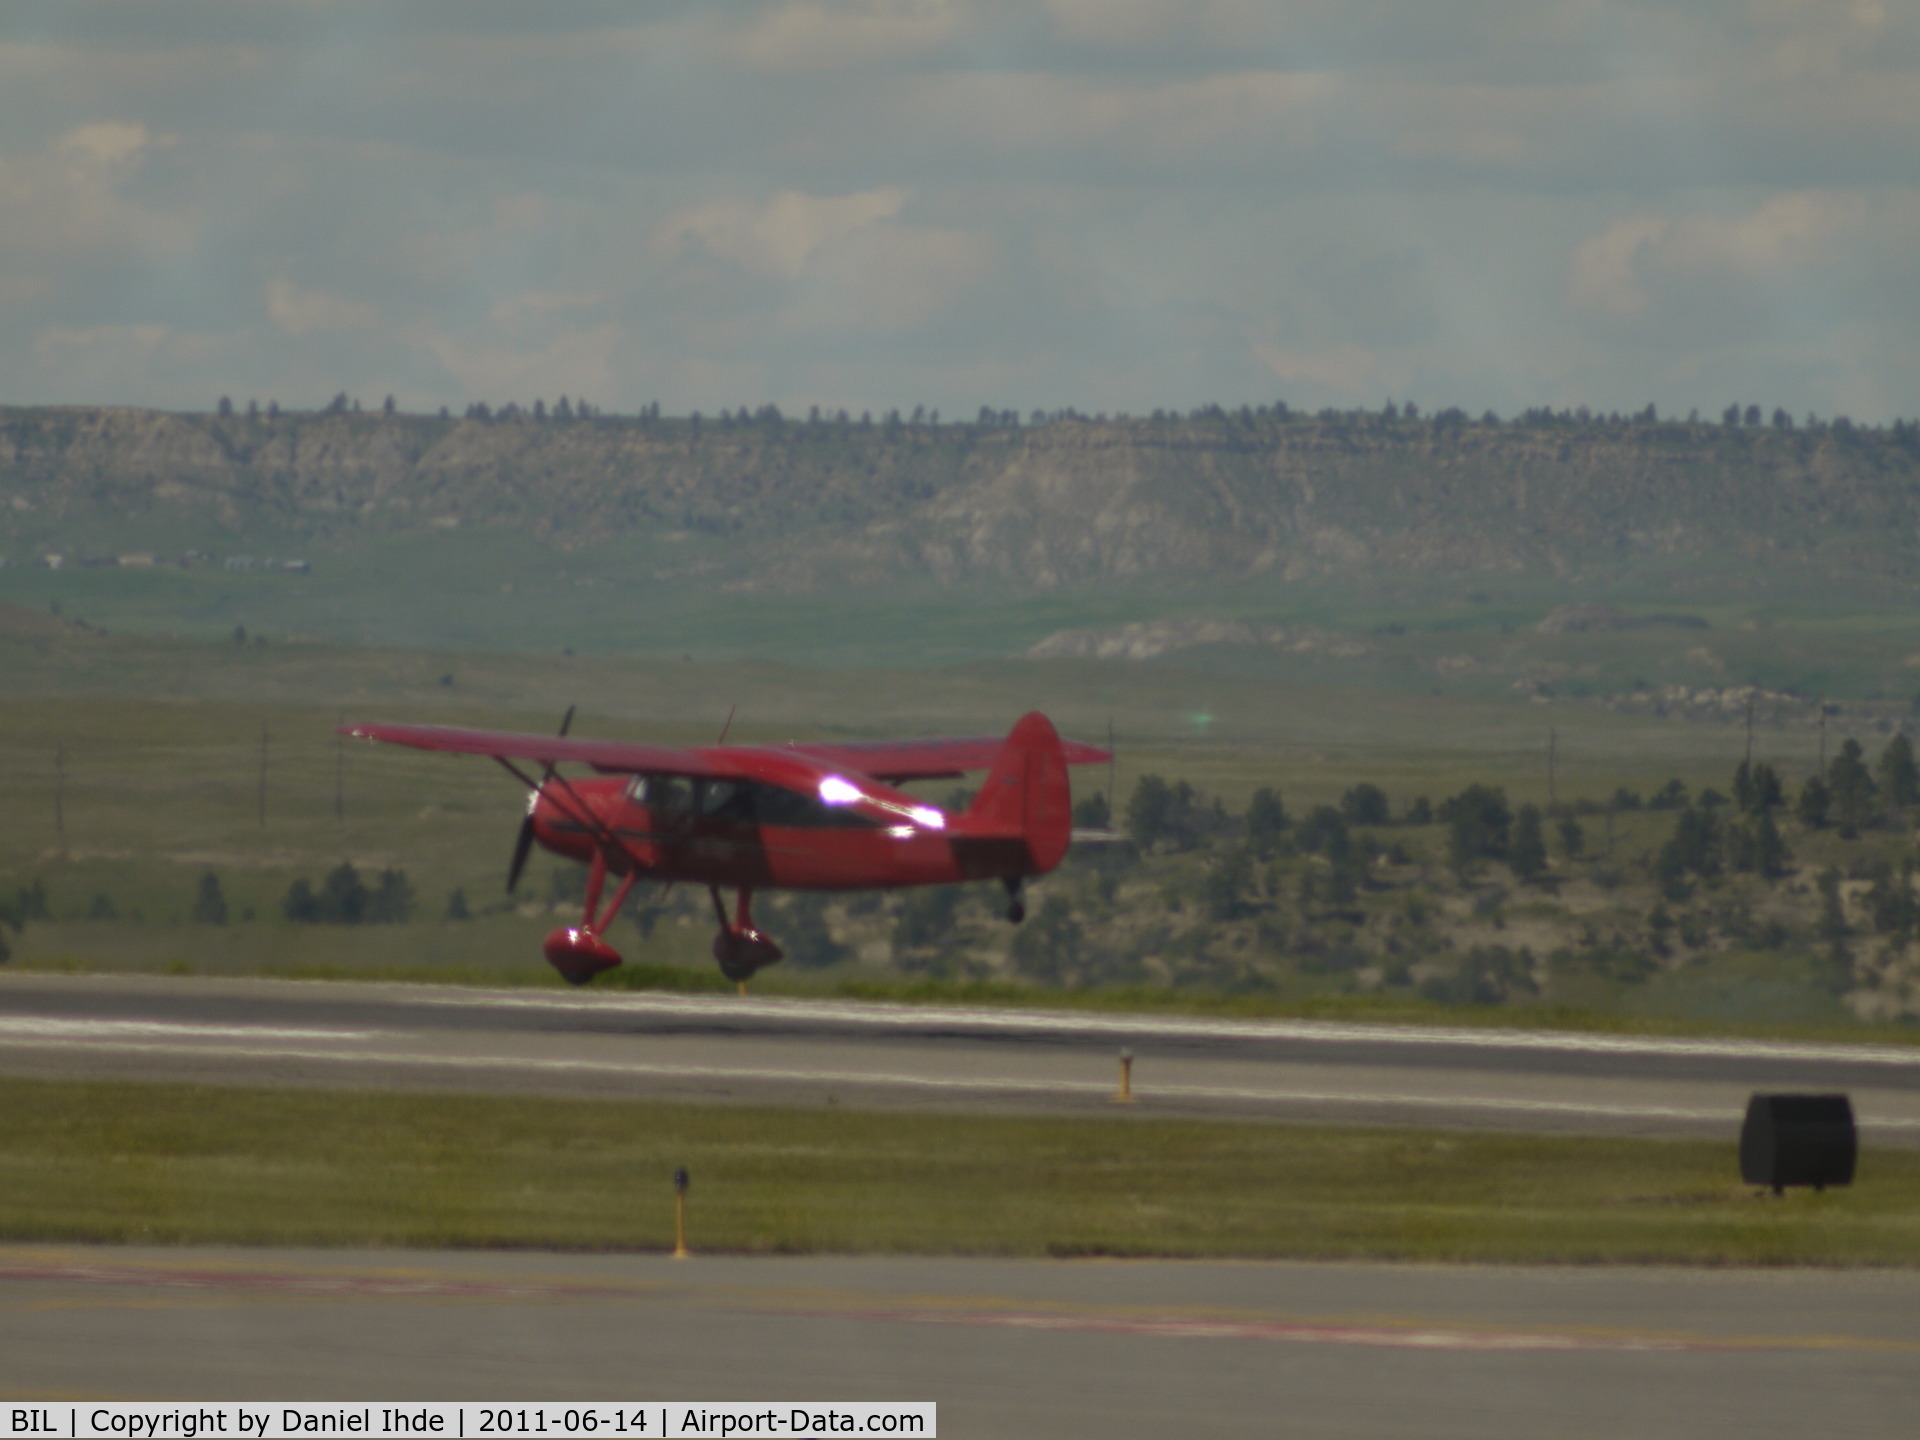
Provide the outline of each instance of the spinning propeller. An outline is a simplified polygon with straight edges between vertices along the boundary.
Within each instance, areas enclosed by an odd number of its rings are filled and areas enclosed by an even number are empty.
[[[527,813],[519,829],[511,859],[506,885],[508,894],[513,892],[527,862],[535,839],[534,824],[534,813],[545,786],[553,777],[555,765],[550,761],[544,767],[540,784],[530,795]],[[576,707],[569,705],[558,731],[558,737],[567,737]]]

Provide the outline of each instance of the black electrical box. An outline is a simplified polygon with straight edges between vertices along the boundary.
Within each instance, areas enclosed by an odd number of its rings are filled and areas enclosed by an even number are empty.
[[[1857,1136],[1850,1100],[1846,1094],[1804,1095],[1757,1093],[1751,1096],[1741,1136],[1740,1157],[1742,1179],[1748,1184],[1770,1187],[1777,1194],[1788,1186],[1845,1186],[1853,1181],[1857,1157]]]

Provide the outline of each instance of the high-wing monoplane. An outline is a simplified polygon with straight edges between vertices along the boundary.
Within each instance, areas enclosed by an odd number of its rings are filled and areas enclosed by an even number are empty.
[[[742,982],[784,954],[752,921],[751,896],[761,889],[853,890],[999,879],[1007,891],[1009,920],[1023,920],[1022,883],[1059,865],[1073,831],[1067,766],[1108,761],[1108,751],[1060,738],[1044,714],[1029,712],[1003,737],[682,748],[568,738],[572,710],[555,737],[445,727],[373,724],[342,727],[347,735],[435,751],[490,756],[528,787],[530,801],[510,862],[506,888],[515,887],[534,844],[589,866],[582,922],[552,930],[542,946],[547,959],[570,984],[583,984],[622,961],[605,936],[636,882],[696,883],[709,889],[719,926],[712,951],[724,975]],[[965,810],[950,814],[898,788],[909,781],[956,777],[980,769],[989,773]],[[558,767],[582,764],[595,774],[568,777]],[[730,911],[721,890],[736,892]],[[609,876],[616,882],[603,906]]]

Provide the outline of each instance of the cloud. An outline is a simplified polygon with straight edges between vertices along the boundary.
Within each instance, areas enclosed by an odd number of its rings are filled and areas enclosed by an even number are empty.
[[[1163,50],[1169,47],[1237,47],[1269,41],[1277,31],[1284,31],[1288,17],[1270,0],[1046,0],[1044,8],[1060,37],[1073,44],[1101,49]]]
[[[171,136],[156,136],[138,123],[94,122],[68,130],[39,152],[20,157],[0,156],[0,255],[16,260],[24,256],[49,257],[69,265],[96,254],[160,256],[180,252],[192,242],[194,221],[178,209],[172,211],[129,198],[124,190],[149,155],[172,144]]]
[[[62,136],[54,147],[54,154],[71,165],[99,170],[130,168],[153,143],[153,138],[142,123],[100,122],[79,127]]]
[[[1325,74],[1263,70],[1235,70],[1190,78],[1169,79],[1049,73],[941,76],[916,85],[899,103],[917,131],[972,145],[997,164],[1044,174],[1058,184],[1072,183],[1090,160],[1104,162],[1097,178],[1103,183],[1160,184],[1171,175],[1185,185],[1229,171],[1274,178],[1274,165],[1315,151],[1336,108],[1341,80]]]
[[[829,329],[865,327],[885,332],[908,333],[932,322],[989,279],[994,252],[990,239],[976,232],[950,227],[875,225],[850,233],[821,266],[813,284],[806,289],[786,314],[787,323]]]
[[[598,308],[606,305],[608,297],[603,293],[581,293],[543,290],[527,292],[507,297],[491,307],[487,316],[489,323],[507,330],[520,331],[539,327],[551,323],[555,318],[576,310]]]
[[[287,335],[298,338],[317,333],[378,329],[383,323],[381,311],[372,305],[339,297],[319,290],[303,289],[284,279],[275,279],[265,288],[269,320]]]
[[[443,335],[429,336],[424,345],[467,395],[493,397],[547,397],[562,394],[595,397],[617,393],[618,385],[613,369],[614,355],[623,338],[622,328],[610,321],[592,327],[564,332],[543,346],[524,349],[490,339],[465,340]]]
[[[948,42],[958,29],[962,7],[954,0],[856,0],[852,3],[823,3],[819,0],[799,0],[774,7],[739,35],[735,51],[746,64],[759,70],[841,69],[870,66],[924,56]]]
[[[232,337],[177,331],[155,323],[85,327],[48,326],[33,336],[34,382],[54,394],[84,394],[95,403],[178,404],[207,405],[207,375],[216,372],[236,354]]]
[[[1866,213],[1857,198],[1818,191],[1777,194],[1746,213],[1730,216],[1707,213],[1674,218],[1655,215],[1623,216],[1580,245],[1573,255],[1567,290],[1568,298],[1577,309],[1617,319],[1635,319],[1687,287],[1707,287],[1719,292],[1731,286],[1777,287],[1832,258],[1839,247],[1860,229]]]
[[[732,199],[703,202],[677,211],[654,232],[654,253],[685,272],[718,261],[760,284],[744,288],[710,277],[686,273],[680,292],[710,295],[708,319],[687,329],[688,341],[703,348],[752,336],[811,334],[818,339],[864,330],[904,334],[926,325],[987,279],[996,247],[990,236],[974,228],[906,222],[910,192],[897,186],[851,194],[818,196],[785,189],[760,202]]]
[[[1251,346],[1256,356],[1278,379],[1290,386],[1303,387],[1316,394],[1336,396],[1349,401],[1372,400],[1392,387],[1380,357],[1363,347],[1349,343],[1311,350],[1289,349],[1258,341]]]
[[[1284,397],[1306,407],[1400,398],[1506,412],[1534,403],[1703,410],[1739,393],[1798,411],[1910,404],[1920,380],[1920,223],[1911,158],[1920,123],[1920,6],[1883,0],[1112,0],[747,0],[740,4],[371,7],[305,1],[162,16],[143,6],[36,7],[0,44],[0,366],[36,395],[177,403],[251,390],[297,404],[344,389],[449,404],[581,392],[613,408],[807,402],[1124,410]],[[225,337],[189,363],[191,335]]]
[[[824,248],[876,223],[896,218],[908,200],[909,192],[897,186],[840,196],[814,196],[787,189],[760,205],[737,201],[715,201],[686,209],[668,219],[655,234],[656,245],[671,254],[694,246],[757,275],[796,278]]]

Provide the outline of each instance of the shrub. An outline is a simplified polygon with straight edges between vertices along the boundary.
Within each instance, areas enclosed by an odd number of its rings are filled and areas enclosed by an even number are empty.
[[[191,913],[191,920],[196,923],[222,925],[228,922],[228,909],[217,875],[210,871],[201,877]]]
[[[304,877],[293,881],[280,905],[285,918],[296,923],[354,924],[367,923],[401,923],[408,919],[414,906],[414,890],[403,870],[391,869],[381,872],[377,888],[369,889],[351,862],[344,862],[326,876],[318,893]]]

